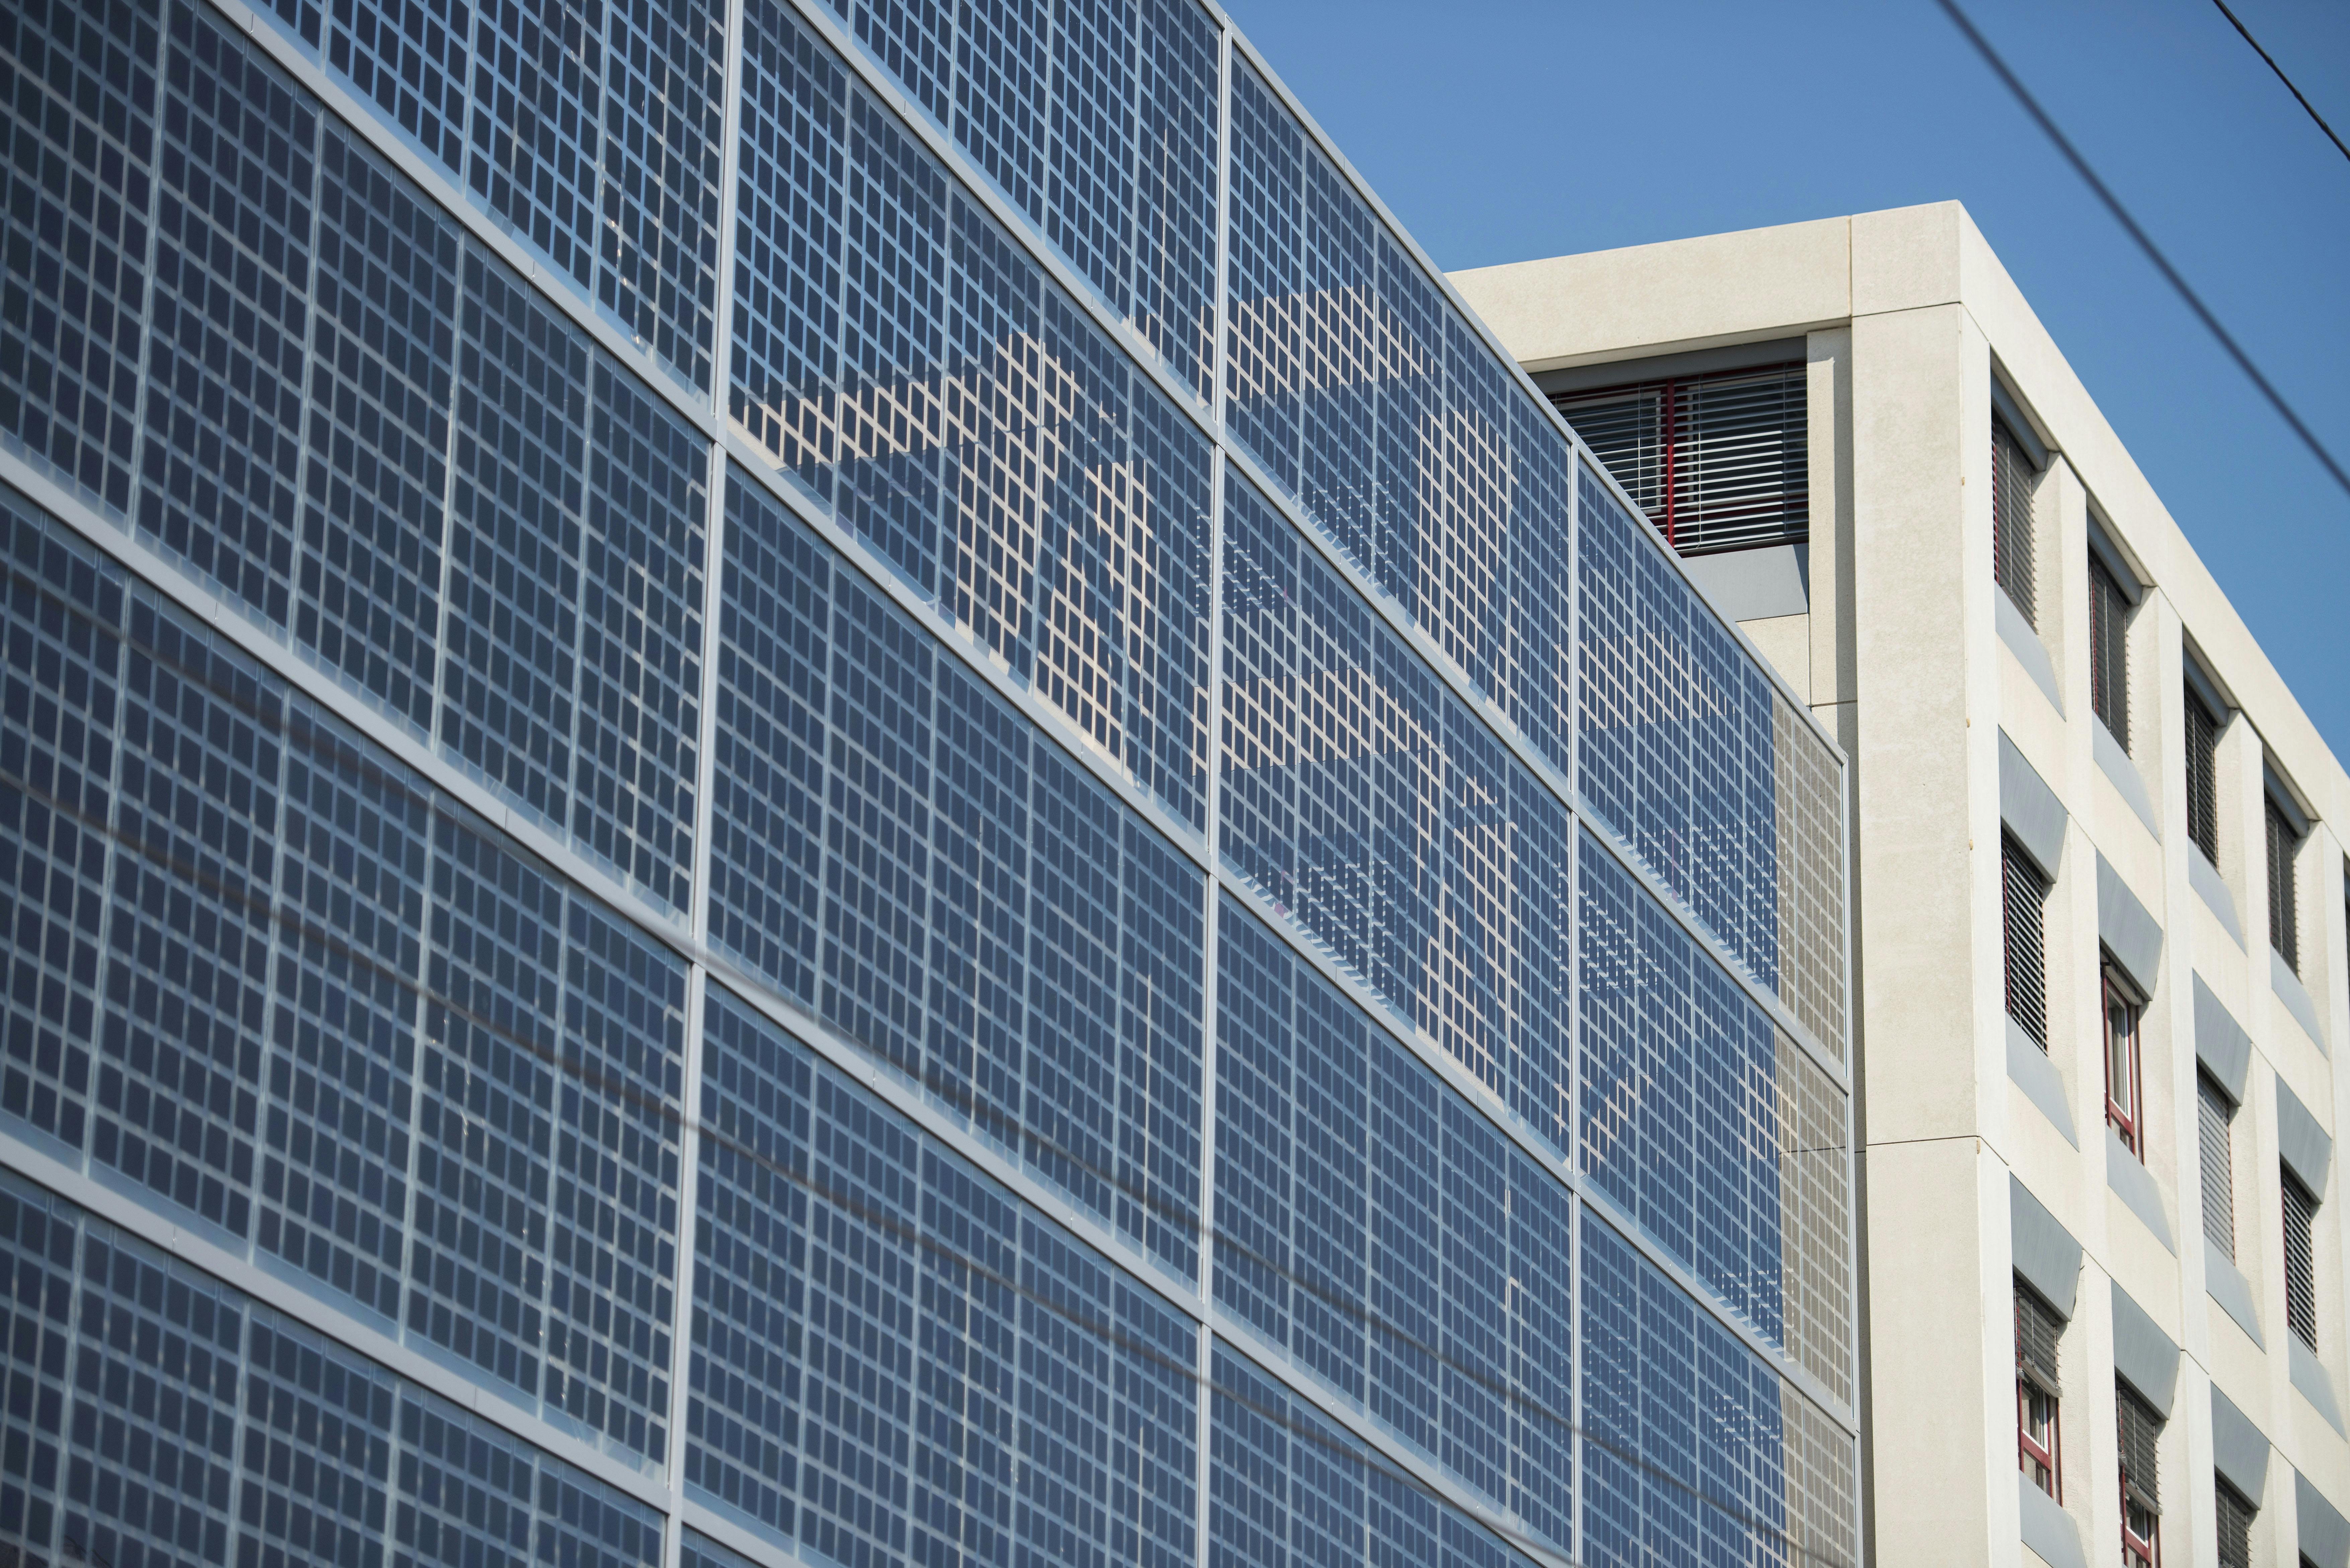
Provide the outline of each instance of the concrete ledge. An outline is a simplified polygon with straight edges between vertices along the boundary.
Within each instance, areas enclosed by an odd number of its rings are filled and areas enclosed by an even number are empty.
[[[2148,830],[2159,841],[2160,834],[2154,807],[2138,768],[2101,721],[2092,725],[2094,754],[2098,766]]]
[[[1686,574],[1723,618],[1734,622],[1805,614],[1810,608],[1808,545],[1783,545],[1690,557],[1684,560]]]
[[[2331,1054],[2314,1000],[2283,956],[2272,948],[2270,952],[2272,985],[2275,993],[2323,1053]]]
[[[2297,1334],[2289,1333],[2287,1338],[2291,1383],[2339,1434],[2349,1436],[2330,1377],[2314,1354]]]
[[[2231,1259],[2206,1237],[2205,1268],[2208,1295],[2241,1328],[2258,1347],[2265,1351],[2265,1343],[2249,1282]]]
[[[2027,1035],[2011,1017],[2006,1021],[2008,1075],[2075,1149],[2081,1146],[2068,1107],[2064,1082],[2047,1052]]]
[[[2064,807],[2002,727],[1998,735],[2002,818],[2004,826],[2052,882],[2058,874],[2068,819]]]
[[[2100,853],[2096,862],[2096,892],[2099,937],[2112,958],[2148,996],[2154,992],[2163,942],[2163,930],[2158,923]]]
[[[2076,1527],[2071,1516],[2055,1501],[2019,1471],[2017,1478],[2020,1492],[2020,1524],[2022,1542],[2053,1568],[2088,1568]]]
[[[2176,1255],[2177,1251],[2159,1190],[2148,1168],[2123,1145],[2109,1125],[2106,1166],[2109,1187],[2169,1251]]]
[[[2241,924],[2231,896],[2220,872],[2198,847],[2190,850],[2188,858],[2190,885],[2241,950],[2246,945]]]
[[[2199,974],[2194,974],[2192,983],[2196,1054],[2200,1064],[2235,1104],[2241,1105],[2251,1047],[2250,1039]]]
[[[2029,621],[2002,589],[1994,593],[1999,636],[2013,653],[2061,717],[2064,710],[2051,657],[2045,646]]]
[[[2211,1389],[2211,1409],[2215,1469],[2247,1500],[2263,1498],[2271,1446],[2266,1437],[2215,1384]]]
[[[2306,1476],[2295,1472],[2297,1547],[2300,1558],[2318,1568],[2350,1568],[2350,1521],[2323,1496]]]

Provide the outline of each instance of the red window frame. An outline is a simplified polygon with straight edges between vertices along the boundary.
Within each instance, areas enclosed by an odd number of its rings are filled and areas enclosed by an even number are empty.
[[[2105,1070],[2106,1119],[2123,1144],[2142,1162],[2146,1161],[2141,1037],[2142,1005],[2108,969],[2102,975],[2102,1010],[2101,1029]],[[2126,1021],[2117,1032],[2116,1016]]]
[[[2062,1502],[2059,1455],[2061,1448],[2061,1402],[2020,1371],[2017,1377],[2019,1468],[2025,1477],[2057,1501]],[[2044,1441],[2033,1436],[2036,1407],[2044,1407]]]
[[[2122,1532],[2123,1563],[2126,1568],[2159,1568],[2159,1516],[2141,1507],[2130,1498],[2125,1483],[2122,1500]],[[2143,1525],[2143,1534],[2133,1523],[2134,1519]]]

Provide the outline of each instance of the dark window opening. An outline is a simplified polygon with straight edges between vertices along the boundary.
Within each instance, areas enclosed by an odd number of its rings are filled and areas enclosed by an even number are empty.
[[[2295,863],[2301,836],[2273,798],[2265,801],[2270,939],[2272,947],[2297,974],[2298,971],[2298,934]]]
[[[2317,1347],[2313,1239],[2313,1222],[2318,1201],[2289,1169],[2282,1173],[2282,1200],[2287,1293],[2286,1303],[2288,1326],[2314,1353]]]
[[[2042,1490],[2061,1502],[2059,1341],[2064,1325],[2062,1317],[2019,1281],[2014,1287],[2019,1459],[2020,1471]]]
[[[2093,558],[2089,565],[2091,671],[2093,711],[2126,753],[2130,744],[2126,639],[2130,602],[2103,563]]]
[[[2048,881],[2012,837],[2002,836],[2002,891],[2005,1001],[2007,1014],[2045,1050],[2048,1039],[2044,943],[2044,902],[2048,889]]]
[[[2127,1386],[2116,1384],[2116,1399],[2122,1511],[2123,1561],[2126,1568],[2155,1568],[2158,1561],[2159,1494],[2158,1446],[2163,1422],[2158,1412]]]
[[[2106,1119],[2125,1147],[2144,1162],[2146,1122],[2143,1105],[2138,1021],[2140,1007],[2133,993],[2108,970],[2103,980]]]
[[[2038,470],[2031,458],[2002,422],[1994,418],[1992,428],[1992,462],[1994,579],[2028,622],[2036,628],[2036,566],[2034,556],[2033,492]]]
[[[2204,1233],[2212,1244],[2230,1261],[2236,1259],[2232,1185],[2232,1103],[2212,1078],[2199,1072],[2199,1137]]]
[[[2221,726],[2219,718],[2210,711],[2190,682],[2185,693],[2187,805],[2190,839],[2216,867],[2217,859],[2217,743]]]
[[[2251,1568],[2250,1532],[2256,1508],[2223,1481],[2215,1481],[2219,1568]]]
[[[1562,415],[1679,553],[1690,556],[1808,540],[1808,461],[1805,366],[1795,363],[1559,395],[1553,400]]]

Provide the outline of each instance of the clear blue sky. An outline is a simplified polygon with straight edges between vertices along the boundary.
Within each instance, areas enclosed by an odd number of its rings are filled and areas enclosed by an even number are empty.
[[[2350,499],[2338,489],[2193,318],[1929,0],[1765,4],[1671,0],[1628,4],[1398,3],[1390,0],[1226,0],[1228,11],[1426,250],[1448,270],[1954,198],[1962,201],[2337,756],[2350,763]],[[2350,466],[2350,161],[2338,153],[2209,0],[1963,0],[1968,9],[2088,159],[2341,462]],[[2232,7],[2345,140],[2350,140],[2350,6],[2340,0],[2229,0]]]

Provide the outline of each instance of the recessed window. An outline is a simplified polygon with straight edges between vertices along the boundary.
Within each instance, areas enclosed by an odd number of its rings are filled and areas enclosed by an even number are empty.
[[[2144,1163],[2146,1157],[2139,1034],[2140,1004],[2132,992],[2109,967],[2103,977],[2106,1119],[2122,1143]]]
[[[2198,1072],[2199,1129],[2203,1226],[2208,1240],[2230,1261],[2236,1258],[2232,1184],[2232,1101],[2209,1075]]]
[[[2159,1490],[2158,1485],[2158,1439],[2164,1423],[2157,1411],[2127,1386],[2116,1384],[2116,1397],[2122,1513],[2122,1558],[2126,1568],[2154,1568],[2158,1560]]]
[[[2298,967],[2297,889],[2295,880],[2296,860],[2302,835],[2273,797],[2265,800],[2270,938],[2272,945],[2297,974]]]
[[[2217,744],[2221,727],[2220,720],[2205,702],[2190,680],[2185,691],[2185,748],[2188,823],[2190,839],[2215,866],[2218,858]]]
[[[1994,578],[2026,620],[2036,628],[2036,579],[2033,495],[2037,469],[2031,456],[1996,415],[1992,424],[1992,477]]]
[[[1559,395],[1553,400],[1560,412],[1678,552],[1690,556],[1808,540],[1807,385],[1805,366],[1798,362]]]
[[[2225,1481],[2215,1481],[2219,1568],[2251,1568],[2250,1532],[2256,1509]]]
[[[2048,1040],[2044,944],[2044,905],[2049,882],[2012,836],[2002,835],[2002,893],[2005,999],[2007,1014],[2044,1051]]]
[[[2064,1320],[2020,1281],[2014,1286],[2019,1457],[2020,1471],[2043,1491],[2061,1501],[2060,1441],[2061,1390],[2058,1364],[2058,1345]]]
[[[2104,562],[2094,557],[2089,562],[2092,710],[2126,753],[2130,744],[2126,629],[2131,602]]]
[[[2282,1170],[2282,1214],[2286,1271],[2286,1303],[2288,1328],[2314,1352],[2317,1349],[2313,1224],[2318,1200],[2289,1168]]]

